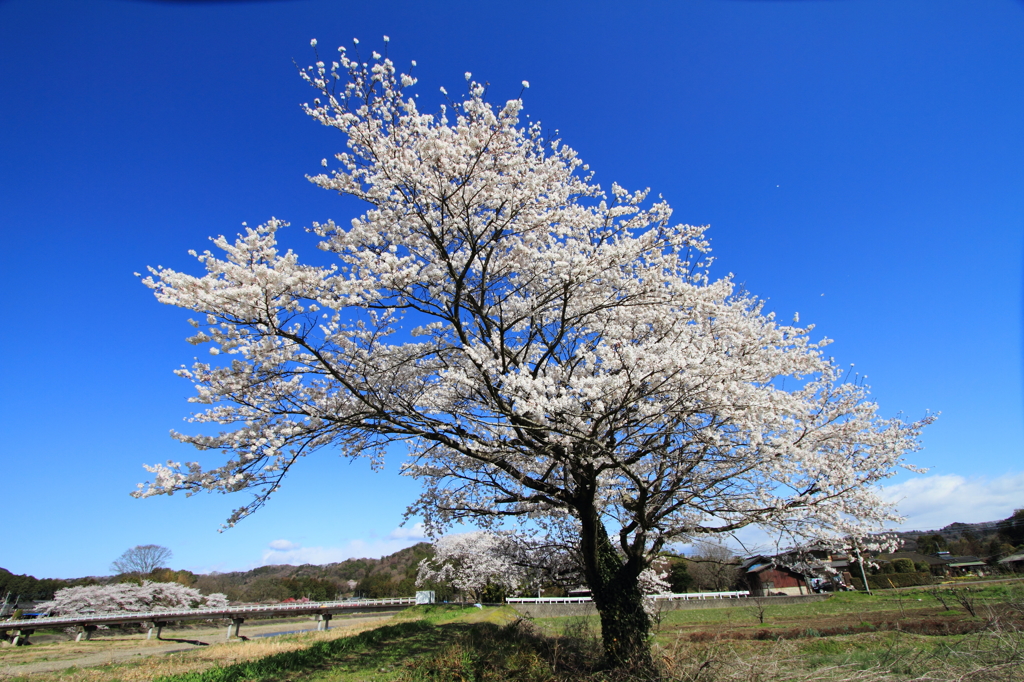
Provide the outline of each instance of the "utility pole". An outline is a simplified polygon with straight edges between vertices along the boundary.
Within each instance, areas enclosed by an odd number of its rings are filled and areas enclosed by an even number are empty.
[[[857,559],[864,584],[866,593],[867,592],[870,596],[871,592],[870,588],[864,569],[864,563],[860,551],[859,547],[856,543],[854,547]]]

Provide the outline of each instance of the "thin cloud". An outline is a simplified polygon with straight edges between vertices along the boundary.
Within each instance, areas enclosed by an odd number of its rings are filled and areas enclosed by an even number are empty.
[[[908,519],[896,529],[907,530],[928,530],[939,529],[954,522],[971,523],[1000,520],[1011,515],[1014,509],[1024,507],[1024,472],[1015,472],[996,477],[978,477],[968,478],[957,474],[935,475],[914,478],[895,485],[884,487],[881,492],[885,500],[896,503],[899,510]]]
[[[367,540],[357,539],[339,546],[318,546],[306,547],[288,540],[275,540],[269,543],[257,565],[287,564],[296,565],[310,564],[319,565],[341,562],[353,558],[376,558],[389,555],[422,541],[425,537],[422,523],[418,523],[409,528],[399,527],[390,532],[387,537]]]
[[[407,540],[422,541],[427,538],[423,522],[418,522],[410,527],[401,526],[395,529],[387,536],[392,540]]]
[[[993,477],[969,477],[953,474],[922,476],[880,489],[879,493],[885,501],[895,503],[900,514],[908,518],[903,524],[892,527],[892,530],[938,530],[954,522],[971,523],[1001,520],[1011,515],[1015,509],[1024,508],[1024,471]],[[740,555],[773,554],[792,546],[788,539],[774,536],[755,526],[749,526],[724,539],[727,545]],[[700,550],[698,546],[681,546],[688,556]]]

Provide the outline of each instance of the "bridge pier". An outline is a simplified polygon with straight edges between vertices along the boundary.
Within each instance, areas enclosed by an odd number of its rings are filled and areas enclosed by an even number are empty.
[[[97,629],[96,625],[83,624],[76,627],[77,633],[78,633],[75,640],[76,642],[89,641],[91,637],[91,633]]]
[[[245,620],[242,618],[232,618],[227,630],[227,634],[226,641],[230,641],[232,637],[240,637],[239,631],[241,625]]]
[[[21,646],[30,644],[28,637],[34,633],[34,629],[29,629],[19,628],[12,630],[13,633],[11,641],[14,646]]]
[[[150,640],[154,638],[154,633],[157,640],[161,639],[162,628],[166,626],[169,623],[162,621],[152,621],[150,622],[144,622],[143,625],[148,628],[147,636],[147,640]]]
[[[332,617],[332,613],[322,613],[318,615],[317,622],[317,631],[325,631],[329,630],[330,624]]]

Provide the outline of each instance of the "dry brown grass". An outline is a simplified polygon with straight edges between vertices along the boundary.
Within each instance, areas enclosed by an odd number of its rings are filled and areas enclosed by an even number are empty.
[[[27,679],[36,682],[143,682],[157,677],[195,671],[263,658],[272,655],[306,648],[315,643],[353,635],[377,627],[388,619],[383,618],[343,624],[336,620],[330,631],[259,638],[243,641],[222,642],[194,648],[187,651],[165,654],[168,642],[133,638],[99,639],[87,642],[57,642],[26,647],[5,647],[0,650],[0,679],[7,680]],[[223,637],[223,629],[208,631],[190,631],[183,636],[193,639],[210,639]],[[46,670],[57,665],[68,666],[57,670]],[[168,638],[182,633],[166,633]]]
[[[680,640],[659,650],[665,680],[680,682],[1019,682],[1024,679],[1024,632],[996,629],[963,637],[936,637],[895,632],[854,635],[807,640],[750,641],[722,640],[698,643]]]

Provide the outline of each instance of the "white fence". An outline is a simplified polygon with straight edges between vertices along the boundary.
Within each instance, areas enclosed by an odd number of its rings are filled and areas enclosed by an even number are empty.
[[[655,600],[677,601],[744,598],[750,596],[749,591],[727,591],[722,592],[678,593],[668,593],[648,595]],[[530,598],[507,598],[505,602],[512,603],[537,604],[559,604],[588,603],[593,601],[590,596],[584,597],[552,597]]]
[[[531,598],[506,598],[506,603],[528,603],[551,604],[582,603],[587,603],[592,601],[592,597],[553,597]]]
[[[668,601],[680,600],[684,601],[693,600],[726,599],[745,598],[750,596],[750,591],[727,591],[723,592],[682,593],[668,593],[652,595],[655,600],[670,600]]]

